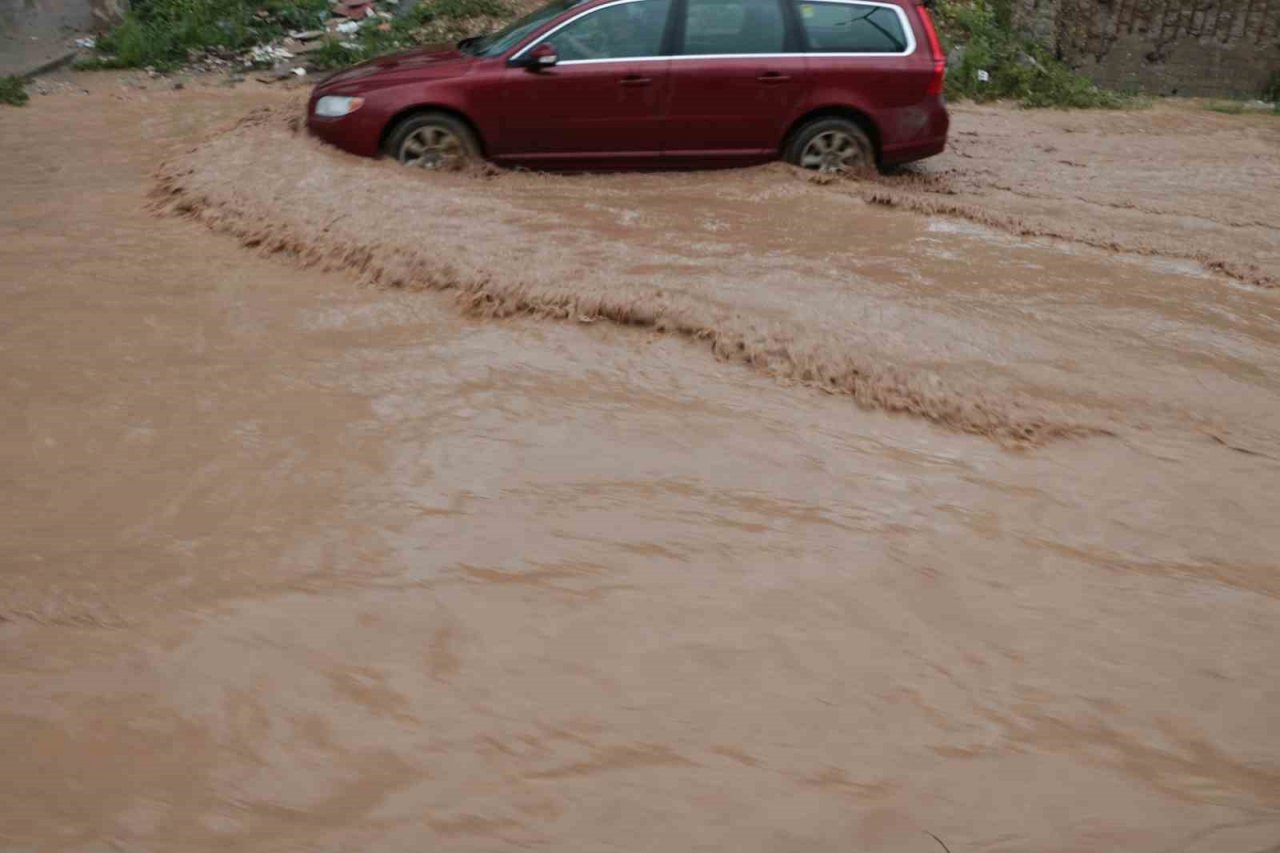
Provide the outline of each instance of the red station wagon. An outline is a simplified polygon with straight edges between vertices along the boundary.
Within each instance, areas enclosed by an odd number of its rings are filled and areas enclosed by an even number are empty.
[[[903,163],[937,154],[944,148],[949,121],[942,95],[945,61],[928,9],[909,0],[556,0],[496,33],[465,39],[450,49],[423,49],[380,58],[332,75],[316,87],[308,105],[308,125],[315,135],[357,155],[393,157],[405,165],[449,169],[481,156],[500,164],[556,169],[601,169],[746,165],[780,157],[802,167],[834,172]]]

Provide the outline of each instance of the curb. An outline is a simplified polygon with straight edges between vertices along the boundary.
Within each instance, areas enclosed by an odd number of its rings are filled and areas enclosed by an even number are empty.
[[[16,72],[12,75],[21,79],[27,80],[43,74],[51,72],[71,63],[78,54],[79,50],[72,50],[29,69]]]

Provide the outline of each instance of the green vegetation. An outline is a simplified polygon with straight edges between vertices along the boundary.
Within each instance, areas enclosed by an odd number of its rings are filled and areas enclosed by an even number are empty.
[[[169,69],[187,62],[193,53],[219,49],[237,51],[278,38],[291,29],[314,29],[328,17],[328,0],[135,0],[122,24],[98,41],[98,59],[82,63],[80,67],[152,67],[158,69]]]
[[[0,103],[16,106],[22,106],[28,102],[29,96],[25,89],[25,79],[14,76],[0,77]]]
[[[1230,115],[1250,114],[1255,115],[1265,112],[1280,116],[1280,70],[1275,70],[1271,75],[1258,94],[1258,99],[1245,98],[1225,100],[1214,100],[1204,103],[1204,109]]]
[[[1262,100],[1273,102],[1280,106],[1280,68],[1271,73],[1270,77],[1261,95]]]
[[[511,11],[501,0],[421,0],[411,11],[394,19],[384,28],[367,25],[356,33],[339,40],[330,38],[318,49],[307,55],[308,63],[318,68],[340,67],[394,51],[426,43],[451,42],[466,36],[482,33],[492,28],[494,24],[510,16]]]
[[[1280,116],[1280,69],[1278,69],[1271,74],[1268,82],[1261,94],[1263,100],[1272,102],[1273,106],[1273,112]]]
[[[1054,58],[1047,49],[1014,30],[1009,0],[941,0],[936,12],[937,23],[945,46],[952,61],[947,71],[946,96],[959,100],[988,101],[1002,99],[1015,100],[1028,107],[1091,108],[1116,108],[1133,104],[1125,95],[1101,89]]]
[[[1211,111],[1232,115],[1239,115],[1247,111],[1245,104],[1239,101],[1214,101],[1205,105],[1205,108]]]
[[[208,51],[229,58],[252,47],[278,40],[290,31],[318,29],[330,17],[328,0],[135,0],[123,23],[98,41],[97,56],[76,63],[79,68],[151,67],[161,71],[175,68]],[[357,33],[346,35],[330,34],[322,45],[307,56],[308,64],[321,68],[339,67],[399,49],[428,42],[450,40],[485,31],[497,19],[505,19],[512,11],[500,0],[422,0],[406,13],[386,22],[366,21]]]
[[[435,2],[425,3],[419,6],[416,11],[420,16],[458,20],[472,19],[479,17],[504,18],[510,15],[511,11],[506,4],[497,0],[434,0]]]
[[[1280,115],[1280,102],[1272,103],[1253,100],[1248,101],[1240,100],[1217,100],[1205,102],[1204,108],[1208,110],[1229,115]]]

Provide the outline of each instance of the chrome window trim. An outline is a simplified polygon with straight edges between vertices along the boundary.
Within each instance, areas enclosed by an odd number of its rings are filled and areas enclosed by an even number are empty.
[[[508,62],[513,62],[566,27],[587,16],[608,8],[632,3],[643,2],[648,0],[615,0],[615,2],[606,3],[584,10],[559,24],[534,40],[511,56]],[[602,62],[635,61],[639,59],[665,59],[670,57],[660,56],[646,57],[617,57],[593,60],[569,60],[556,65],[563,65],[576,64],[588,62]],[[669,8],[671,0],[668,0]]]
[[[907,50],[892,53],[800,51],[781,53],[717,54],[619,57],[579,60],[568,60],[557,63],[557,67],[561,66],[629,62],[732,59],[789,58],[812,56],[846,58],[868,58],[905,57],[914,54],[918,46],[914,31],[904,9],[900,5],[874,0],[794,0],[800,2],[869,6],[893,9],[907,38]],[[508,61],[513,62],[565,27],[588,15],[607,8],[647,0],[616,0],[583,11],[558,25],[519,50]]]

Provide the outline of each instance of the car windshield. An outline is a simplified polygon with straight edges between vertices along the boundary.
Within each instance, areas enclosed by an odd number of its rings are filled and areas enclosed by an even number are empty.
[[[566,10],[581,4],[585,0],[556,0],[513,22],[502,29],[487,35],[465,39],[458,44],[459,49],[468,54],[475,56],[493,57],[501,55],[516,45],[528,35]]]

